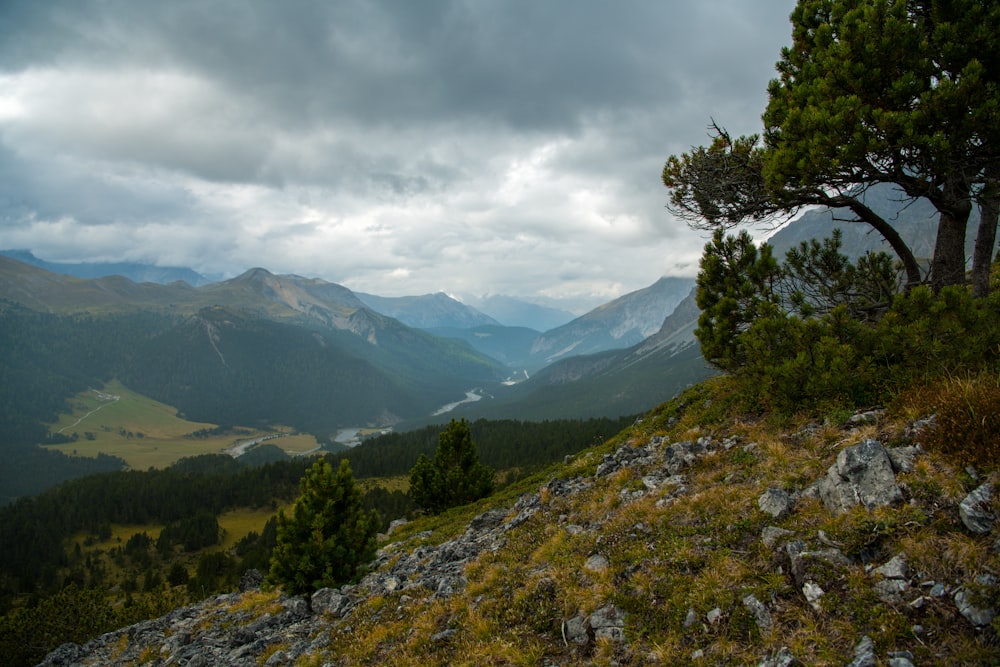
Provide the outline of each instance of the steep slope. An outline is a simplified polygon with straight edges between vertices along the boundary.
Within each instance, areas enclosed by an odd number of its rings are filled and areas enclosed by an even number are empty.
[[[639,413],[671,398],[686,387],[716,373],[703,360],[693,333],[699,315],[692,290],[663,322],[658,332],[631,348],[570,357],[552,364],[520,384],[499,388],[487,399],[457,408],[454,414],[468,417],[542,419],[553,417],[614,416]]]
[[[607,443],[479,503],[405,525],[385,538],[370,573],[356,585],[322,589],[306,600],[263,591],[248,577],[243,589],[98,638],[83,646],[64,644],[42,664],[134,664],[154,656],[173,665],[196,659],[209,664],[727,664],[776,666],[797,664],[988,665],[1000,662],[997,632],[999,555],[995,517],[982,526],[969,520],[964,509],[989,484],[963,483],[951,462],[914,444],[926,423],[887,413],[860,414],[843,426],[806,424],[783,431],[721,414],[714,406],[724,397],[702,387],[657,410]]]
[[[475,309],[460,302],[439,291],[438,293],[419,296],[385,297],[362,293],[356,295],[371,309],[400,321],[409,326],[427,330],[439,328],[459,328],[464,329],[482,326],[497,326],[499,322]]]
[[[567,310],[505,295],[489,295],[480,297],[461,295],[463,301],[505,326],[533,329],[539,331],[547,331],[572,321],[577,316]]]
[[[664,319],[688,293],[693,285],[693,279],[664,277],[649,287],[622,296],[560,327],[546,332],[533,344],[531,352],[535,369],[542,367],[569,356],[593,353],[611,349],[627,348],[640,342],[658,330]]]

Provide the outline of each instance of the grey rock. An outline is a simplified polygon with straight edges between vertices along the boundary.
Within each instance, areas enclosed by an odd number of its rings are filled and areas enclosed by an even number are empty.
[[[761,511],[779,520],[787,516],[790,512],[792,505],[792,501],[788,493],[781,489],[771,488],[759,497],[758,502],[758,506]]]
[[[783,647],[776,652],[764,658],[758,665],[758,667],[800,667],[802,663],[794,657],[788,647]]]
[[[916,459],[924,452],[918,444],[914,446],[910,446],[890,448],[886,450],[891,462],[893,469],[896,473],[908,473],[913,471]]]
[[[873,572],[887,579],[907,579],[909,572],[907,561],[904,554],[898,554],[881,566],[873,570]]]
[[[613,605],[608,605],[593,612],[589,618],[589,623],[594,632],[595,639],[603,639],[615,642],[625,642],[624,626],[625,616],[623,612]]]
[[[992,485],[988,482],[981,485],[965,497],[959,506],[960,518],[967,529],[976,534],[985,534],[991,531],[996,521],[996,517],[991,508],[993,493]]]
[[[607,558],[600,554],[594,554],[587,558],[583,566],[585,570],[595,573],[602,573],[608,570],[609,564]]]
[[[260,587],[264,580],[264,575],[258,569],[248,569],[241,577],[239,583],[239,592],[255,591],[260,589]]]
[[[859,444],[841,450],[834,465],[829,468],[827,475],[819,484],[820,496],[828,509],[835,512],[844,512],[859,504],[871,508],[899,503],[903,500],[903,495],[896,483],[892,463],[886,450],[877,440],[867,440]]]
[[[695,625],[698,621],[698,616],[694,609],[690,608],[687,613],[684,621],[683,622],[683,627],[687,629]]]
[[[958,610],[969,622],[978,627],[988,626],[997,615],[997,610],[992,607],[982,607],[977,604],[976,596],[964,587],[960,587],[954,594],[954,601]],[[977,583],[981,585],[992,586],[996,581],[987,575],[979,577]]]
[[[761,539],[763,543],[767,548],[772,549],[776,546],[779,541],[794,534],[795,532],[778,527],[772,526],[766,526],[761,533]]]
[[[822,611],[819,602],[825,591],[817,584],[811,581],[807,581],[802,585],[801,589],[806,600],[817,611]]]
[[[767,606],[752,594],[744,597],[742,601],[747,610],[752,614],[758,627],[763,634],[770,632],[773,627],[773,620]]]
[[[453,629],[447,629],[443,631],[435,634],[430,637],[430,641],[433,643],[442,643],[447,641],[454,637],[457,633],[457,630]]]
[[[888,653],[888,667],[916,667],[912,661],[914,657],[910,651],[896,651]]]
[[[874,643],[870,637],[864,636],[854,649],[854,659],[848,665],[848,667],[875,667],[877,663],[876,657],[874,651]]]
[[[589,634],[591,629],[587,617],[578,615],[565,621],[563,628],[564,635],[564,639],[567,643],[571,643],[582,646],[588,644],[590,640]]]
[[[709,611],[706,615],[706,619],[710,625],[714,625],[718,623],[721,618],[723,614],[721,608],[717,607]]]
[[[903,602],[904,598],[910,587],[906,580],[898,579],[884,579],[875,583],[874,589],[879,598],[886,603],[895,604]]]

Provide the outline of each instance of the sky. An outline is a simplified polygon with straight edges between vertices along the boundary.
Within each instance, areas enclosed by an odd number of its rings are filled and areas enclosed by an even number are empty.
[[[708,126],[713,120],[733,134],[760,132],[768,82],[789,36],[793,0],[176,0],[8,0],[0,4],[0,249],[27,249],[49,261],[128,261],[187,267],[214,277],[231,277],[253,267],[327,280],[361,292],[390,296],[427,294],[508,295],[590,307],[651,284],[662,276],[693,276],[706,238],[670,215],[660,176],[666,157],[709,142]]]

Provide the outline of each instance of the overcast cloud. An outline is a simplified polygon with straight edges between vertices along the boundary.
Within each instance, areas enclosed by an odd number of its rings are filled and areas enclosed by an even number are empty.
[[[789,43],[792,0],[646,0],[260,1],[254,0],[3,2],[0,11],[0,248],[26,248],[51,261],[132,261],[184,266],[227,278],[255,266],[338,282],[356,290],[390,296],[436,292],[574,298],[591,306],[655,282],[662,275],[694,275],[704,238],[670,216],[659,175],[667,156],[707,142],[707,125],[712,118],[734,133],[757,132],[780,47]]]

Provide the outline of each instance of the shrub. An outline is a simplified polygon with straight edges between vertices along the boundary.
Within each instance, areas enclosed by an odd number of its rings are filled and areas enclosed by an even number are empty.
[[[348,582],[356,578],[375,555],[377,530],[379,523],[377,513],[364,510],[361,492],[354,484],[353,476],[347,461],[343,460],[335,473],[326,459],[320,459],[306,472],[301,483],[301,494],[297,500],[291,518],[279,511],[277,526],[277,542],[272,555],[269,580],[284,587],[290,595],[310,593],[321,588]]]
[[[968,378],[949,378],[938,385],[938,391],[931,404],[936,416],[935,424],[925,434],[926,445],[962,462],[994,470],[1000,463],[1000,382],[995,374],[982,373]]]
[[[465,419],[458,421],[453,419],[439,437],[439,442],[433,461],[422,454],[410,474],[410,494],[417,505],[435,514],[449,508],[472,502],[489,495],[493,489],[493,471],[480,463],[469,425]]]

